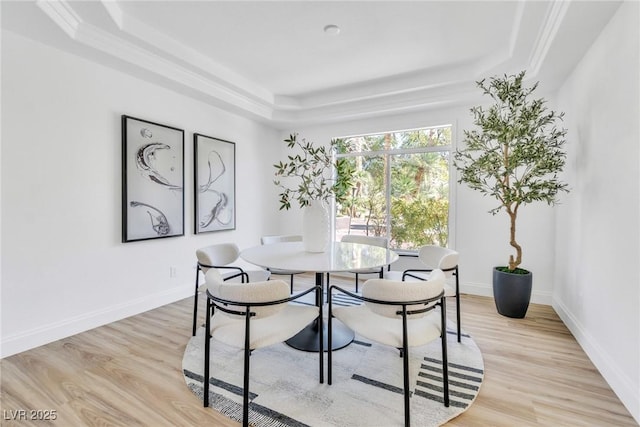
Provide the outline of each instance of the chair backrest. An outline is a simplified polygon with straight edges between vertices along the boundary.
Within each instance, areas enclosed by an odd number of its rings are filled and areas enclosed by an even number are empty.
[[[444,273],[441,270],[437,269],[430,274],[428,281],[399,281],[384,279],[371,279],[366,281],[362,288],[362,293],[363,297],[390,302],[406,302],[430,299],[436,297],[443,292],[445,279]],[[401,310],[401,306],[377,304],[378,303],[364,302],[375,313],[382,316],[393,318],[398,318],[397,312]],[[415,310],[434,305],[438,301],[434,301],[426,305],[409,305],[406,310]],[[428,313],[421,313],[409,316],[411,318],[417,318],[425,316]]]
[[[205,277],[207,288],[212,295],[227,300],[246,304],[250,303],[275,301],[288,298],[290,295],[289,285],[281,280],[271,280],[258,282],[244,283],[225,282],[217,269],[212,268],[206,273]],[[255,318],[261,318],[270,316],[275,314],[284,308],[287,303],[264,306],[252,306],[250,311],[255,313]],[[226,308],[243,312],[247,311],[245,305],[237,305],[229,304]],[[227,314],[233,316],[233,314]]]
[[[388,246],[388,241],[386,237],[376,236],[357,235],[353,235],[349,234],[350,235],[344,235],[341,239],[342,242],[365,244],[387,248]]]
[[[196,256],[199,263],[206,265],[224,266],[232,263],[238,259],[240,251],[237,245],[233,243],[223,243],[221,244],[216,244],[201,248],[196,251]],[[205,274],[208,270],[208,268],[204,267],[202,269]]]
[[[453,276],[453,270],[458,264],[459,256],[458,252],[448,248],[432,245],[427,245],[420,248],[419,253],[419,260],[425,265],[430,268],[437,268],[443,270],[447,278]]]
[[[261,237],[261,244],[269,244],[283,242],[300,242],[303,240],[301,235],[271,235],[269,236],[265,236]]]

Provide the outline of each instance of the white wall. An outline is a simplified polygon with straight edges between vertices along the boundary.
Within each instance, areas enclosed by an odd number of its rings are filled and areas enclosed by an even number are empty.
[[[114,70],[29,40],[9,32],[3,32],[2,55],[2,357],[192,295],[196,248],[215,242],[234,241],[241,247],[257,244],[267,224],[273,223],[277,212],[271,182],[274,145],[280,136],[272,129]],[[123,244],[121,240],[121,132],[120,118],[124,114],[185,129],[185,236]],[[233,141],[236,145],[237,230],[193,235],[193,131]],[[176,267],[176,278],[169,277],[170,266]]]
[[[468,107],[293,129],[279,132],[111,69],[3,31],[2,38],[2,151],[1,155],[2,357],[192,295],[194,249],[215,242],[231,240],[244,247],[258,243],[259,235],[300,230],[299,211],[279,212],[272,179],[280,141],[292,130],[320,143],[336,136],[454,123],[456,145],[462,140],[462,129],[472,126]],[[631,2],[623,6],[561,90],[557,107],[566,113],[570,150],[567,179],[573,189],[558,208],[532,204],[521,211],[518,233],[524,249],[524,267],[534,271],[533,302],[552,303],[607,380],[639,421],[640,357],[638,250],[638,3]],[[185,237],[121,244],[120,185],[120,114],[127,114],[185,129]],[[505,263],[509,253],[507,216],[487,214],[494,202],[462,186],[454,187],[451,246],[461,252],[462,291],[491,296],[491,266]],[[198,132],[237,142],[237,230],[193,236],[192,132]],[[176,267],[177,278],[169,278],[170,266]]]
[[[632,1],[623,4],[560,90],[557,103],[566,111],[566,126],[572,129],[567,171],[567,178],[572,184],[573,191],[559,210],[556,243],[559,258],[556,267],[553,306],[603,375],[638,422],[640,417],[640,277],[638,269],[639,251],[639,191],[640,130],[639,3]]]
[[[456,184],[451,187],[454,217],[450,218],[451,231],[449,247],[460,251],[460,276],[462,292],[480,295],[492,296],[492,267],[498,265],[506,265],[509,256],[513,251],[509,244],[509,219],[505,211],[493,216],[487,212],[496,206],[496,201],[485,197],[463,185]],[[553,285],[555,216],[554,209],[544,204],[524,206],[519,213],[517,238],[523,247],[523,267],[533,271],[533,281],[532,302],[550,304]],[[327,125],[288,130],[286,134],[295,131],[309,140],[319,143],[327,143],[332,137],[347,136],[446,124],[454,124],[454,144],[460,147],[464,129],[470,129],[473,125],[469,106],[439,110],[427,113],[409,113],[401,115]],[[470,90],[479,90],[472,86]],[[457,174],[453,179],[457,181]]]

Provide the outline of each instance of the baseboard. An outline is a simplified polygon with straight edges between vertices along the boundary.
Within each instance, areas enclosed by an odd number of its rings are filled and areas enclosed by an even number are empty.
[[[584,329],[580,323],[560,300],[554,298],[552,304],[553,308],[576,339],[589,358],[609,385],[637,422],[640,423],[640,392],[625,373],[616,364],[607,353],[591,335]]]
[[[461,289],[461,293],[482,296],[493,297],[493,288],[491,284],[467,282],[464,282],[460,284]],[[552,305],[552,299],[551,292],[543,291],[537,291],[533,289],[530,302],[535,304]]]
[[[493,297],[492,285],[488,284],[469,282],[464,282],[460,284],[460,288],[461,293],[465,294],[476,295],[480,296]]]
[[[460,284],[460,288],[461,293],[466,294],[490,297],[493,297],[493,289],[492,284],[473,282],[463,282]],[[552,303],[552,297],[551,292],[545,291],[536,291],[533,289],[531,297],[531,302],[536,304],[551,305]],[[331,276],[346,278],[349,277],[354,277],[354,275],[350,273],[339,272],[337,273],[331,273]]]
[[[0,357],[3,358],[61,339],[150,310],[185,298],[193,295],[193,284],[184,284],[166,291],[161,292],[123,303],[77,316],[54,323],[2,338],[0,349]]]

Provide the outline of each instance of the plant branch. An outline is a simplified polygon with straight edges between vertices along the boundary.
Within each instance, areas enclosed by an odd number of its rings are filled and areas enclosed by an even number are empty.
[[[300,207],[308,206],[312,200],[318,200],[327,201],[332,197],[340,198],[345,197],[351,187],[352,175],[349,164],[343,159],[338,159],[334,161],[330,153],[340,144],[342,140],[331,140],[330,152],[323,146],[317,147],[304,139],[298,140],[298,133],[293,133],[284,141],[289,149],[294,149],[300,153],[287,156],[288,161],[274,164],[276,170],[274,184],[283,190],[280,194],[280,209],[290,209],[292,200],[296,200]],[[335,177],[329,177],[330,172],[335,172]]]
[[[563,150],[567,129],[556,129],[555,122],[563,119],[563,114],[547,110],[544,99],[531,99],[530,95],[537,89],[538,82],[527,88],[523,86],[525,71],[518,74],[479,80],[476,85],[495,103],[487,108],[475,107],[471,109],[477,129],[464,131],[465,149],[454,152],[454,165],[460,173],[459,181],[486,196],[494,197],[499,204],[489,212],[495,214],[504,208],[510,218],[510,244],[516,251],[516,256],[511,255],[509,259],[509,270],[515,270],[522,260],[522,248],[516,241],[516,225],[519,206],[536,201],[544,201],[550,205],[555,204],[559,192],[568,192],[568,185],[558,178],[564,167],[566,154]]]

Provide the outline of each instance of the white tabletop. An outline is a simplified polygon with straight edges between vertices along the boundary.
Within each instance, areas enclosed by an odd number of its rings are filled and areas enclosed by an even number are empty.
[[[244,260],[253,264],[267,268],[286,270],[293,270],[315,272],[330,272],[351,271],[361,269],[367,269],[385,266],[397,260],[398,256],[394,251],[381,247],[362,244],[341,242],[332,242],[324,253],[314,253],[305,251],[302,242],[282,242],[257,246],[243,250],[240,255]]]

